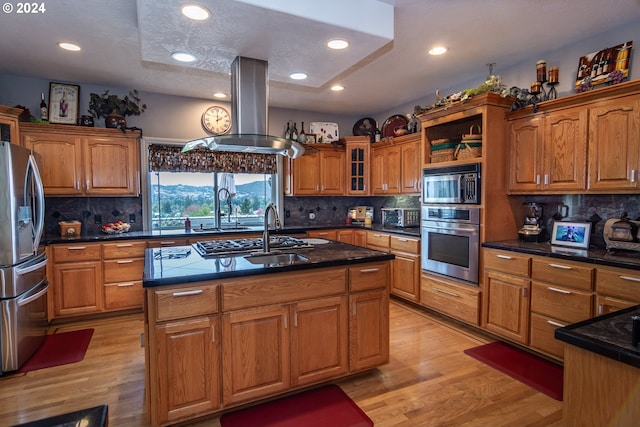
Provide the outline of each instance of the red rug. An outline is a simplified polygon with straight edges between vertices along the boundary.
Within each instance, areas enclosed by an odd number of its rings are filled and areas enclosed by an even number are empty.
[[[27,372],[81,361],[84,357],[95,329],[84,329],[80,330],[47,335],[43,343],[34,354],[17,372]]]
[[[563,368],[546,360],[501,342],[495,342],[465,350],[464,353],[502,372],[559,401],[563,401]]]
[[[370,427],[374,425],[371,419],[336,385],[329,385],[312,390],[223,415],[220,419],[221,427],[297,427]]]

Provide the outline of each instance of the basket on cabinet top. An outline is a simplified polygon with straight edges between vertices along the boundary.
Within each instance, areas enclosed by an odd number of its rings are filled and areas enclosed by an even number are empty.
[[[472,125],[470,128],[469,134],[463,134],[461,141],[456,148],[454,155],[457,160],[461,160],[480,157],[482,156],[482,133],[479,125]]]

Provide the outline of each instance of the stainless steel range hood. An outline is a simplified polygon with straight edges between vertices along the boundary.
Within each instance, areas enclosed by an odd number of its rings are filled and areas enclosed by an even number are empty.
[[[207,137],[187,142],[182,151],[187,151],[200,147],[205,147],[215,151],[250,152],[273,154],[279,154],[293,158],[301,157],[305,152],[305,147],[300,143],[280,137],[267,135],[268,119],[268,65],[266,61],[242,57],[236,57],[232,64],[231,75],[232,128],[231,134]]]

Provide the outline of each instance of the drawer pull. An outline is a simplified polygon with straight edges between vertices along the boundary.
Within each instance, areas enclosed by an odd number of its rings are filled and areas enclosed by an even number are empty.
[[[550,291],[563,294],[568,295],[572,294],[572,292],[565,290],[552,287],[550,287],[546,288]]]
[[[159,245],[164,245],[162,246],[169,245],[174,245],[175,243],[175,241],[163,241],[159,243],[161,244]]]
[[[560,323],[549,320],[547,320],[547,323],[553,326],[558,327],[564,327],[567,325],[560,324]]]
[[[459,295],[453,292],[448,291],[438,288],[434,288],[436,287],[432,288],[437,292],[438,292],[455,297],[459,297]]]
[[[367,269],[361,269],[360,272],[363,273],[374,273],[379,271],[379,269],[377,268],[371,268]]]
[[[177,297],[189,296],[198,295],[203,293],[203,290],[190,290],[192,291],[188,291],[176,292],[172,293],[172,296]]]
[[[128,264],[133,263],[133,260],[119,260],[115,263],[120,264]]]
[[[497,258],[508,260],[512,260],[513,258],[513,257],[505,255],[496,255]]]
[[[119,248],[124,247],[132,247],[133,245],[129,243],[130,244],[119,244],[115,245]]]
[[[633,277],[629,276],[619,276],[620,279],[630,281],[636,282],[640,282],[640,278]]]
[[[401,238],[397,238],[398,241],[403,242],[408,242],[408,239]]]
[[[66,249],[71,250],[85,250],[86,248],[86,246],[75,246],[73,247],[69,247]]]
[[[120,283],[116,286],[121,287],[130,287],[135,285],[135,283],[131,283],[133,282],[129,283]]]
[[[373,234],[374,237],[386,237],[384,235],[378,234]]]
[[[551,264],[547,264],[551,267],[554,268],[567,270],[571,270],[573,268],[570,266],[562,265],[550,263]]]

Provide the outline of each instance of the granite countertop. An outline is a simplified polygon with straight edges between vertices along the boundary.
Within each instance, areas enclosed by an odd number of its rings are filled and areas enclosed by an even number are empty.
[[[96,233],[98,234],[83,234],[77,237],[62,237],[58,235],[48,235],[44,237],[43,242],[47,245],[61,243],[88,242],[95,242],[144,239],[161,238],[191,238],[195,237],[204,240],[210,239],[214,237],[225,236],[231,239],[234,235],[241,234],[254,233],[261,234],[263,230],[262,226],[257,227],[248,227],[245,229],[201,232],[192,230],[188,231],[183,230],[161,231],[139,231],[116,234]],[[302,234],[310,230],[337,229],[358,229],[371,230],[396,234],[401,234],[416,237],[420,237],[420,227],[403,228],[397,227],[385,227],[380,224],[374,224],[370,227],[366,227],[362,225],[354,225],[338,224],[340,225],[329,225],[298,227],[285,227],[279,230],[270,230],[269,234],[284,234],[288,235],[297,234]]]
[[[246,253],[218,256],[210,258],[204,258],[191,246],[183,246],[160,248],[146,248],[143,281],[143,287],[152,287],[247,276],[353,264],[380,261],[385,261],[395,259],[393,254],[373,250],[347,244],[320,239],[313,239],[312,242],[323,241],[327,243],[313,244],[312,248],[284,248],[280,251],[287,253],[297,253],[310,259],[307,261],[290,264],[274,266],[262,264],[253,264],[245,259]]]
[[[631,346],[632,315],[640,315],[640,305],[632,307],[601,316],[590,319],[555,330],[555,338],[572,345],[621,362],[640,368],[640,348]]]
[[[548,242],[543,243],[525,242],[516,239],[512,240],[488,242],[483,243],[482,247],[504,250],[542,256],[548,256],[553,258],[577,261],[587,263],[640,270],[640,252],[636,252],[619,250],[612,252],[607,252],[606,249],[594,248],[590,248],[587,250],[579,250],[571,248],[552,245]]]

